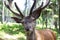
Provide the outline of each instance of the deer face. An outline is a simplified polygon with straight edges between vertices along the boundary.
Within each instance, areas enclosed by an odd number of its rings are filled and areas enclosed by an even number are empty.
[[[31,19],[30,19],[26,17],[25,20],[24,18],[22,23],[25,29],[25,31],[32,32],[35,27],[35,22],[33,21],[32,23]]]

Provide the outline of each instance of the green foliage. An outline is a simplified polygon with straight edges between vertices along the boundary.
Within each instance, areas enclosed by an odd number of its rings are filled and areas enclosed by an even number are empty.
[[[2,24],[2,27],[0,29],[1,30],[5,31],[6,33],[13,34],[18,34],[20,32],[24,33],[24,29],[23,26],[16,23],[17,24],[13,24],[9,23],[10,24]]]
[[[2,10],[3,3],[2,0],[0,0],[0,9]]]

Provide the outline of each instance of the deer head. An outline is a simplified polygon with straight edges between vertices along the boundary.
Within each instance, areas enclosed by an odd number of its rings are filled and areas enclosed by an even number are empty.
[[[43,6],[44,2],[41,3],[41,4],[37,9],[33,10],[36,4],[36,0],[34,0],[34,2],[30,10],[30,12],[29,16],[24,16],[20,10],[17,4],[15,3],[17,2],[14,3],[16,8],[19,13],[14,12],[12,8],[8,5],[7,6],[6,2],[4,2],[7,8],[15,15],[21,18],[14,17],[10,17],[12,18],[18,23],[22,23],[23,24],[26,31],[28,32],[32,32],[34,30],[35,26],[35,20],[38,19],[42,11],[46,6],[47,8],[47,6],[50,2],[50,0],[46,0],[46,4],[44,5]]]

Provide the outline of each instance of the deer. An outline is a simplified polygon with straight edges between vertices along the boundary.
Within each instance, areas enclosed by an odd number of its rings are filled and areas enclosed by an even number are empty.
[[[50,2],[50,0],[46,0],[46,4],[44,5],[43,6],[44,2],[42,2],[40,6],[34,10],[33,9],[35,8],[36,4],[36,0],[33,0],[34,2],[30,10],[30,12],[28,16],[24,16],[20,10],[16,2],[14,2],[14,4],[16,8],[16,10],[20,13],[15,12],[8,4],[6,4],[5,0],[4,2],[5,6],[15,15],[18,16],[18,17],[10,17],[16,21],[16,23],[21,23],[24,27],[24,28],[26,35],[26,40],[56,40],[56,36],[54,32],[51,30],[50,29],[38,30],[35,29],[36,23],[36,19],[38,19],[41,14],[42,10],[48,6]],[[17,18],[19,17],[20,17],[21,18]]]

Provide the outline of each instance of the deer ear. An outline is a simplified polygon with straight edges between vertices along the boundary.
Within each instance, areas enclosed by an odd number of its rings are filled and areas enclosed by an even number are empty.
[[[10,17],[13,19],[18,23],[22,23],[22,19],[16,18],[18,17]]]

